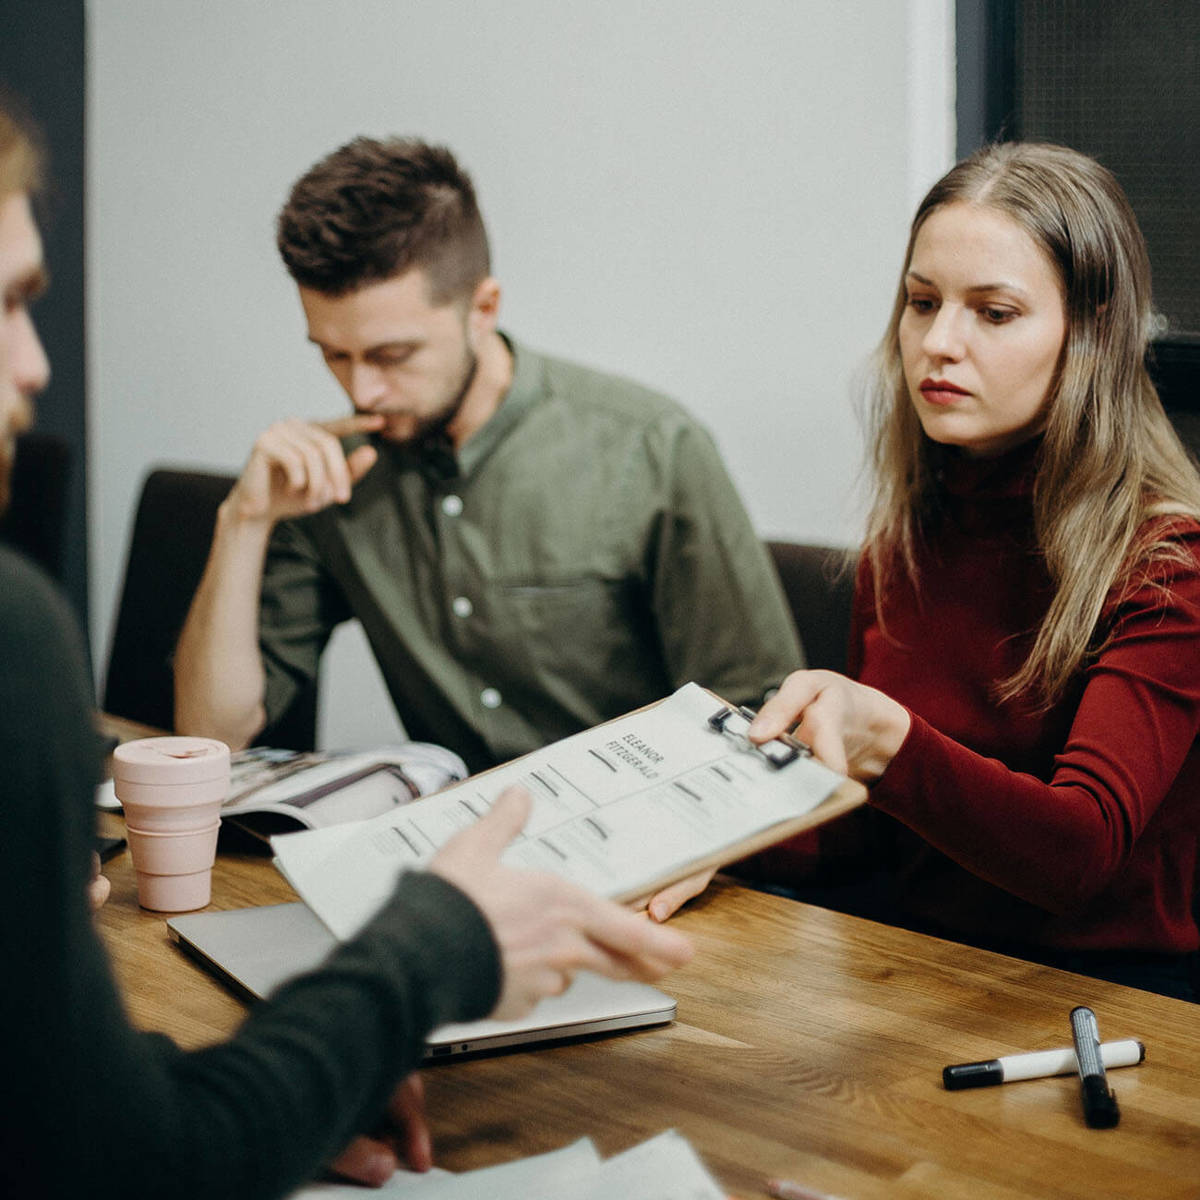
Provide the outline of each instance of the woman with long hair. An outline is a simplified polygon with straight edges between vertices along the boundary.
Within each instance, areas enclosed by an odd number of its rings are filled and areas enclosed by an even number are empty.
[[[1200,806],[1200,478],[1164,413],[1145,366],[1152,321],[1150,267],[1138,223],[1114,176],[1092,159],[1060,146],[1010,143],[981,150],[938,181],[917,209],[893,312],[880,348],[871,421],[875,493],[858,572],[848,679],[826,671],[795,672],[757,717],[751,736],[765,739],[791,726],[823,759],[866,783],[887,863],[894,919],[1087,973],[1193,997],[1198,933],[1193,912]]]
[[[760,741],[792,728],[825,762],[868,784],[872,855],[885,865],[886,892],[873,915],[1078,971],[1184,997],[1195,996],[1197,847],[1200,809],[1200,477],[1164,414],[1145,367],[1152,315],[1149,262],[1137,220],[1113,175],[1085,155],[1049,144],[1000,144],[953,167],[927,194],[915,216],[894,309],[880,349],[872,413],[873,501],[856,579],[849,678],[826,671],[796,671],[761,712],[750,733]]]

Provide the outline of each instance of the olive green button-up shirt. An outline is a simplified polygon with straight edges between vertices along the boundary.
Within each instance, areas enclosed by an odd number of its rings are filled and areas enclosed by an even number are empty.
[[[382,442],[380,458],[346,504],[279,524],[271,541],[263,583],[260,630],[269,721],[279,718],[302,683],[316,675],[320,654],[337,623],[360,619],[407,734],[455,749],[474,771],[501,762],[662,697],[691,679],[734,701],[756,703],[803,659],[776,575],[708,434],[673,401],[630,382],[546,356],[510,342],[515,359],[512,385],[492,419],[443,463]]]

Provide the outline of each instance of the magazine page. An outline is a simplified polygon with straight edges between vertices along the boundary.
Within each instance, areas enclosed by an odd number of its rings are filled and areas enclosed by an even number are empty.
[[[261,837],[302,829],[324,828],[348,822],[364,820],[468,778],[468,771],[460,757],[442,746],[420,742],[409,742],[394,746],[352,751],[298,751],[260,746],[232,752],[230,788],[221,813]],[[110,777],[96,788],[95,804],[100,808],[119,812],[121,808]]]
[[[445,748],[428,743],[412,742],[397,746],[357,752],[300,752],[255,746],[232,754],[229,794],[222,809],[222,817],[235,819],[253,832],[276,833],[289,828],[318,828],[369,819],[468,777],[463,760]]]
[[[709,720],[722,703],[696,684],[688,684],[659,704],[573,736],[421,800],[356,826],[352,834],[332,844],[318,832],[272,838],[277,865],[303,898],[338,938],[350,937],[390,894],[399,871],[426,862],[447,839],[482,815],[505,787],[520,783],[533,794],[534,804],[526,829],[506,851],[504,862],[557,872],[598,894],[629,901],[702,867],[729,861],[791,832],[791,823],[836,796],[840,812],[862,801],[865,790],[807,756],[778,767],[743,738],[713,730]]]

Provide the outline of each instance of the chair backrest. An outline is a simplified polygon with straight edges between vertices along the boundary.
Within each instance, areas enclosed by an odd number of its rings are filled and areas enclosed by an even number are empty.
[[[776,568],[810,667],[845,672],[846,668],[854,572],[854,552],[829,546],[772,541],[766,544]]]
[[[1200,462],[1200,335],[1175,334],[1155,341],[1152,345],[1147,364],[1161,400],[1181,439],[1194,457]]]
[[[61,582],[63,574],[68,494],[71,474],[71,451],[67,440],[55,434],[32,431],[18,438],[11,480],[11,502],[7,511],[0,515],[0,539],[36,562],[50,575]]]
[[[236,480],[230,475],[157,468],[147,476],[139,500],[130,541],[125,576],[108,662],[103,704],[108,713],[166,729],[174,729],[173,658],[175,647],[209,552],[218,508]],[[283,718],[261,736],[263,743],[294,749],[311,749],[315,742],[317,689],[315,683],[304,691]]]

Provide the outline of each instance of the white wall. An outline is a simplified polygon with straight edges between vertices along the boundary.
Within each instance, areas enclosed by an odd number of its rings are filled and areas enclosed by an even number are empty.
[[[714,431],[762,533],[842,543],[855,538],[857,509],[851,493],[861,446],[849,399],[849,376],[882,330],[914,197],[948,164],[952,143],[952,0],[513,0],[450,4],[442,0],[92,0],[89,4],[89,295],[93,642],[107,647],[132,508],[145,469],[164,461],[236,469],[260,428],[284,414],[333,414],[345,404],[305,340],[297,302],[273,249],[272,220],[292,181],[317,158],[357,133],[414,133],[449,144],[473,173],[493,242],[496,271],[505,288],[505,325],[531,344],[638,378],[681,397]],[[327,739],[369,741],[387,735],[390,719],[359,648],[335,674]]]

